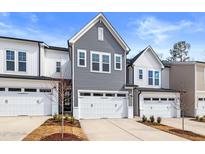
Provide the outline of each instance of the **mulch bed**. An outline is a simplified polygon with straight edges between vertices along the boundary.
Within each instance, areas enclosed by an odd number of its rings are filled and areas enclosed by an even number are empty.
[[[49,119],[36,129],[24,138],[23,141],[63,141],[86,141],[87,139],[81,128],[80,124],[78,120],[76,120],[72,123],[69,121],[65,120],[64,123],[64,137],[65,138],[61,139],[61,132],[62,128],[61,126],[61,122],[56,121],[52,118],[50,119]]]
[[[175,128],[170,126],[165,125],[156,123],[147,122],[137,121],[148,126],[151,126],[152,127],[168,133],[181,137],[185,138],[192,141],[205,141],[205,136],[198,134],[195,133],[190,131],[186,131],[186,130],[184,131],[180,129]]]
[[[62,134],[60,133],[57,133],[47,136],[46,137],[41,139],[41,141],[82,141],[83,139],[75,135],[69,133],[65,133],[63,136],[63,137],[62,139]]]
[[[205,119],[204,117],[202,121],[194,119],[189,119],[193,121],[205,123]]]

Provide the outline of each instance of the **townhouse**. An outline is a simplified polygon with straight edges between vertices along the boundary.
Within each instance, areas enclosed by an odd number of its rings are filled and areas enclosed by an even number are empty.
[[[170,69],[169,67],[164,65],[155,52],[151,46],[148,46],[128,62],[127,73],[127,78],[128,76],[127,82],[129,87],[134,87],[133,100],[134,104],[133,109],[134,116],[142,116],[144,115],[148,117],[152,115],[156,117],[180,117],[180,94],[176,89],[171,88],[169,79]]]
[[[191,116],[189,117],[198,116],[204,116],[205,114],[205,62],[199,61],[178,62],[173,62],[171,63],[164,61],[164,64],[170,68],[170,84],[171,88],[181,91],[182,91],[186,92],[181,96],[182,98],[182,105],[185,112],[185,116]]]
[[[143,50],[132,59],[127,59],[130,49],[120,35],[101,12],[94,18],[68,41],[68,48],[50,46],[41,41],[15,38],[5,37],[0,37],[0,116],[37,115],[53,115],[60,112],[60,105],[61,103],[59,90],[61,85],[61,79],[65,80],[69,88],[66,94],[71,99],[66,99],[64,106],[65,111],[72,113],[75,118],[80,119],[111,118],[132,118],[135,116],[151,116],[151,115],[163,117],[180,117],[181,108],[180,107],[180,90],[178,82],[185,82],[186,87],[183,89],[187,91],[186,98],[186,115],[193,116],[200,114],[204,115],[204,101],[205,103],[203,84],[205,84],[203,63],[196,62],[184,65],[182,64],[173,64],[162,62],[150,45]],[[187,74],[182,72],[187,70]]]

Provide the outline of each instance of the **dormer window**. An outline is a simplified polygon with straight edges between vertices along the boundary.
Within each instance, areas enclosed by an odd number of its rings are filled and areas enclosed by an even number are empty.
[[[103,41],[104,39],[104,32],[102,31],[104,31],[102,27],[98,27],[98,39],[99,41]]]

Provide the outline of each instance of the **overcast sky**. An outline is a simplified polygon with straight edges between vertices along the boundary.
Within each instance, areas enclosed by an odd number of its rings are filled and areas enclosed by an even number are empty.
[[[186,41],[191,44],[190,56],[192,60],[205,60],[205,13],[104,13],[105,15],[119,33],[130,47],[131,51],[128,57],[132,57],[145,48],[146,46],[151,45],[156,52],[161,55],[165,59],[169,54],[169,49],[171,49],[174,43],[180,41]],[[99,13],[0,13],[0,35],[3,36],[17,37],[31,39],[39,40],[51,45],[66,47],[68,39],[77,32],[94,17]]]

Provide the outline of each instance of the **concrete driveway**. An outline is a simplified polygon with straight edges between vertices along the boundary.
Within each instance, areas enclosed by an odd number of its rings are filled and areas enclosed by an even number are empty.
[[[199,122],[197,122],[190,119],[194,119],[192,118],[185,118],[185,130],[191,131],[196,133],[198,134],[205,135],[205,123]],[[162,124],[163,124],[175,127],[176,128],[182,129],[182,118],[164,118],[166,119],[162,119]]]
[[[87,136],[89,140],[96,141],[186,141],[186,139],[158,130],[144,125],[137,122],[133,119],[100,119],[98,120],[82,120],[80,121],[82,129]]]
[[[17,141],[21,140],[31,132],[38,127],[43,123],[50,117],[46,116],[38,116],[34,117],[26,116],[19,116],[17,117],[0,117],[0,141]]]

